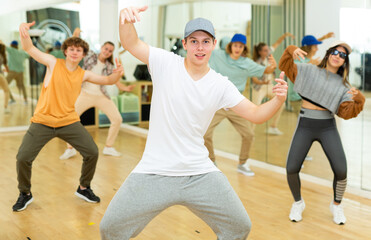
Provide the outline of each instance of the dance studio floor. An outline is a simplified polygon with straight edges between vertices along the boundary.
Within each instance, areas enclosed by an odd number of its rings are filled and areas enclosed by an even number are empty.
[[[88,203],[78,198],[74,194],[78,184],[82,159],[80,155],[74,157],[68,160],[59,160],[59,156],[65,150],[65,143],[58,139],[54,139],[46,145],[34,162],[32,180],[32,192],[34,196],[34,201],[24,212],[12,212],[11,208],[18,196],[15,163],[15,157],[24,133],[0,133],[0,143],[1,161],[0,170],[0,240],[44,240],[51,239],[56,240],[99,239],[99,223],[111,199],[130,172],[139,161],[145,145],[145,138],[131,133],[126,130],[122,129],[115,145],[119,151],[123,153],[123,157],[111,157],[100,155],[96,173],[91,187],[97,195],[101,197],[101,203],[95,204]],[[371,235],[371,200],[346,192],[343,204],[348,221],[343,227],[333,223],[329,209],[329,204],[332,198],[332,191],[331,184],[325,186],[306,181],[302,181],[302,193],[307,205],[303,215],[303,222],[293,223],[289,221],[288,216],[292,202],[292,198],[288,188],[285,175],[255,166],[251,166],[257,176],[248,177],[236,172],[236,161],[218,157],[218,167],[223,171],[238,194],[251,218],[253,226],[249,239],[261,240],[280,239],[284,240],[291,239],[311,240],[346,239],[352,240],[359,239],[369,239]],[[215,235],[208,226],[182,206],[175,206],[168,209],[155,218],[136,239],[147,240],[177,240],[216,239]],[[107,129],[88,128],[102,152],[107,134]]]

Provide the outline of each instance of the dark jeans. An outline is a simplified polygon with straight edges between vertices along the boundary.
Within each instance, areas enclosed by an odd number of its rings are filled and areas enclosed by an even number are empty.
[[[21,192],[30,193],[31,185],[31,181],[32,163],[45,144],[55,137],[58,137],[72,145],[83,157],[83,161],[80,180],[80,184],[85,187],[89,186],[94,175],[98,158],[98,149],[92,137],[82,125],[79,121],[66,126],[57,128],[53,128],[42,124],[32,123],[24,137],[18,151],[16,165],[17,169],[18,187]]]

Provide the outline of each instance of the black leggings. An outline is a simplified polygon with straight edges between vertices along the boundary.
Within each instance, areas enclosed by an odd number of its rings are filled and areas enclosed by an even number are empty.
[[[318,141],[321,145],[330,163],[334,176],[333,184],[334,196],[334,201],[340,203],[343,197],[345,191],[347,180],[347,166],[345,154],[342,145],[339,134],[337,130],[336,123],[334,118],[326,119],[318,119],[305,117],[302,113],[298,121],[298,125],[293,138],[289,152],[286,166],[288,185],[296,202],[301,200],[300,182],[299,173],[304,160],[308,152],[314,141]]]

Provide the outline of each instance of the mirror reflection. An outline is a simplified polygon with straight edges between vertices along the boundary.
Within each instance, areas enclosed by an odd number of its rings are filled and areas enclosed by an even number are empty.
[[[360,89],[366,98],[364,110],[356,119],[346,120],[335,117],[348,163],[348,185],[371,190],[371,180],[367,173],[371,170],[367,145],[371,130],[370,107],[367,99],[371,96],[370,35],[367,31],[357,31],[356,26],[366,29],[370,14],[370,9],[366,7],[365,1],[326,1],[314,0],[310,1],[262,1],[259,5],[254,1],[152,1],[153,6],[151,12],[147,17],[157,22],[156,27],[138,24],[138,34],[148,42],[156,46],[161,47],[183,56],[185,52],[181,44],[183,33],[178,26],[183,25],[191,18],[202,17],[210,19],[214,23],[218,42],[216,50],[232,59],[234,46],[238,42],[248,49],[246,57],[259,66],[256,75],[250,74],[243,75],[240,91],[254,103],[259,104],[263,103],[271,98],[271,89],[274,85],[274,79],[281,73],[277,67],[271,72],[265,70],[278,63],[286,47],[293,44],[301,48],[308,53],[305,60],[309,64],[317,64],[324,56],[326,51],[333,40],[340,39],[349,43],[353,50],[350,59],[349,81],[352,86]],[[42,69],[35,71],[31,61],[16,46],[19,41],[18,27],[20,22],[24,22],[32,18],[36,20],[39,27],[45,30],[45,34],[35,38],[35,44],[44,51],[56,51],[65,38],[71,35],[75,27],[83,28],[82,37],[88,41],[92,49],[99,51],[100,47],[98,23],[86,24],[87,21],[99,21],[87,17],[85,9],[99,16],[99,0],[88,3],[84,1],[62,5],[43,6],[30,11],[18,11],[0,15],[1,22],[7,21],[8,25],[1,25],[0,63],[2,71],[0,71],[0,102],[2,107],[0,111],[0,127],[27,126],[39,94],[40,77],[44,74]],[[290,85],[289,97],[285,105],[275,117],[264,124],[248,126],[239,131],[237,126],[227,117],[218,120],[211,132],[211,139],[217,163],[219,156],[228,156],[238,161],[251,159],[253,172],[255,160],[264,162],[285,168],[292,137],[297,126],[298,114],[302,101],[292,90]],[[328,160],[319,143],[315,142],[307,155],[301,172],[329,180],[333,179]],[[148,127],[151,90],[151,84],[147,82],[133,91],[139,97],[140,107],[140,116],[138,121],[131,123],[136,126]],[[146,70],[136,66],[142,64],[119,47],[116,56],[120,57],[125,70],[126,81],[144,80]],[[59,23],[54,21],[45,22],[41,15],[49,12],[48,18],[54,18],[61,12],[69,12],[68,18]],[[232,40],[235,34],[241,34],[239,41]],[[332,9],[330,13],[324,10],[317,9]],[[246,145],[245,141],[250,141],[250,146]],[[226,49],[229,43],[230,53]],[[247,134],[251,140],[245,140]],[[123,5],[123,1],[119,1],[119,5]],[[15,62],[18,68],[14,68]]]

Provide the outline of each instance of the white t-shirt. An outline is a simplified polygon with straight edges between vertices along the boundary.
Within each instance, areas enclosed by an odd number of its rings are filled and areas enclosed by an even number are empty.
[[[82,90],[92,95],[103,95],[103,94],[100,88],[100,85],[85,81],[82,85]],[[104,69],[105,65],[105,64],[98,60],[97,59],[97,63],[91,70],[92,72],[98,74],[98,75],[102,75],[102,70]]]
[[[201,79],[196,81],[191,78],[184,65],[184,58],[173,53],[158,48],[150,47],[149,62],[149,68],[153,83],[153,92],[150,113],[150,119],[149,130],[145,150],[141,160],[132,172],[173,176],[185,176],[202,174],[215,171],[219,171],[208,157],[209,153],[205,146],[203,137],[216,111],[222,108],[230,108],[235,106],[242,101],[244,97],[233,84],[225,77],[217,73],[212,69]]]

